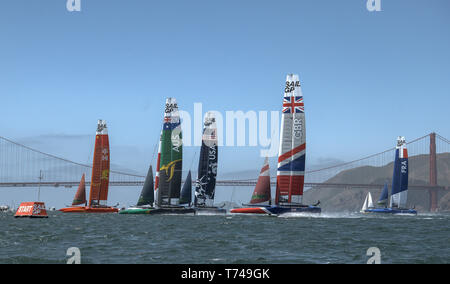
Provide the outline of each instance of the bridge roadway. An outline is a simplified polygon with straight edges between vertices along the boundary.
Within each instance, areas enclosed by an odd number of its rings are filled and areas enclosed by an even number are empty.
[[[42,187],[64,187],[68,188],[77,187],[80,181],[66,182],[47,182],[1,182],[0,187],[38,187],[39,185]],[[348,184],[326,183],[305,183],[305,188],[312,188],[316,187],[323,188],[334,188],[357,189],[378,189],[382,188],[385,184]],[[235,180],[237,181],[225,180],[218,180],[216,183],[217,186],[244,186],[253,187],[256,185],[256,181],[243,181]],[[144,181],[110,181],[109,186],[143,186]],[[408,188],[411,189],[424,189],[428,190],[432,189],[437,190],[450,190],[450,186],[441,186],[419,185],[409,185]],[[276,181],[271,181],[272,186],[276,185]],[[86,186],[90,186],[90,182],[86,181]],[[194,186],[196,181],[193,181]]]

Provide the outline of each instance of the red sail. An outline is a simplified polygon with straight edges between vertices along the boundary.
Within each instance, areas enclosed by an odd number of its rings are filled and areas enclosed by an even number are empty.
[[[266,158],[256,185],[251,199],[250,204],[258,204],[266,202],[270,203],[271,197],[270,175],[269,171],[269,167],[268,158]]]
[[[92,173],[89,203],[89,207],[100,205],[106,205],[106,201],[108,196],[109,174],[110,164],[109,160],[110,156],[109,149],[109,143],[106,125],[104,121],[100,120],[98,126],[95,144]]]
[[[83,174],[77,191],[73,201],[72,205],[79,205],[84,204],[86,203],[86,199],[85,180],[85,174]]]
[[[100,201],[104,201],[104,205],[106,205],[106,202],[108,198],[109,179],[110,169],[110,158],[109,143],[109,139],[108,135],[102,135],[102,154],[101,159],[102,169],[101,176],[100,181],[101,179],[100,192]]]

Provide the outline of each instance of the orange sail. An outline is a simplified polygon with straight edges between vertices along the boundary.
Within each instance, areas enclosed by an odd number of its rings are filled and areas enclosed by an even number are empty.
[[[88,206],[78,206],[60,209],[60,211],[68,213],[111,213],[118,212],[118,209],[114,207],[108,207],[107,204],[109,181],[110,163],[109,142],[106,124],[105,120],[99,120],[95,141],[95,146],[93,164],[91,182],[89,201]],[[79,189],[76,196],[73,204],[74,206],[78,197]],[[81,182],[80,187],[84,184],[84,174]]]
[[[77,205],[86,204],[86,199],[85,180],[85,174],[83,174],[77,191],[72,204],[73,206]]]
[[[251,198],[250,204],[261,204],[266,203],[270,205],[271,201],[271,188],[270,181],[269,164],[267,156],[265,160],[265,161],[260,173],[257,183],[255,187],[254,192]]]
[[[104,120],[99,120],[98,125],[96,136],[95,145],[93,164],[90,193],[89,203],[89,207],[98,206],[106,206],[108,194],[109,179],[110,163],[109,142],[106,124]]]

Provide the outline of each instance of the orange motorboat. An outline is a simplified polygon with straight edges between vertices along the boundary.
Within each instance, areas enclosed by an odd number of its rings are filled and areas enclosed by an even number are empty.
[[[58,210],[65,213],[113,213],[118,212],[118,208],[107,206],[106,204],[108,196],[110,164],[109,141],[107,130],[106,122],[99,119],[96,137],[92,172],[89,201],[87,205],[85,185],[85,175],[83,174],[80,184],[71,207]],[[76,206],[83,204],[85,206]]]

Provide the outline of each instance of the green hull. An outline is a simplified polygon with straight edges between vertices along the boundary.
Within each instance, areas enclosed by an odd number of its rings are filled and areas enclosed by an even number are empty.
[[[132,209],[128,209],[119,211],[119,214],[150,214],[150,211],[155,210],[154,208],[130,208]]]

